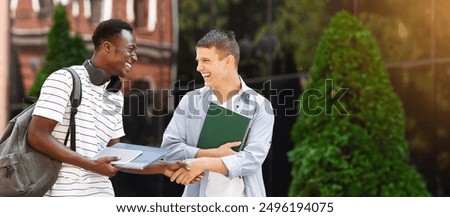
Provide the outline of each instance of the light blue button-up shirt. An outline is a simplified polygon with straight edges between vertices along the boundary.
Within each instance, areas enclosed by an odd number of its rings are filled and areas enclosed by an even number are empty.
[[[242,91],[239,92],[233,103],[233,110],[252,119],[247,141],[243,149],[235,155],[226,156],[221,158],[229,172],[226,176],[231,179],[238,176],[242,176],[244,181],[246,195],[250,197],[262,197],[266,195],[262,172],[262,165],[268,154],[271,144],[274,122],[273,108],[268,100],[247,86],[241,78]],[[169,149],[170,153],[167,155],[166,160],[182,160],[194,158],[199,150],[196,146],[206,114],[209,105],[212,99],[212,90],[208,87],[204,87],[187,93],[181,100],[163,136],[163,141],[161,147]],[[187,185],[184,190],[183,196],[194,197],[205,196],[206,183],[208,179],[208,172],[206,171],[205,176],[201,181],[194,184]]]

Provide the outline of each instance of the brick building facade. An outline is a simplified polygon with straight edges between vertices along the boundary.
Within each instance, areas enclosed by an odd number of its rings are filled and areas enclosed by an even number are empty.
[[[133,67],[129,77],[124,82],[124,92],[138,85],[140,89],[153,89],[157,90],[169,88],[176,74],[175,64],[173,64],[173,51],[177,45],[174,41],[173,9],[174,1],[168,0],[10,0],[9,7],[11,22],[10,32],[11,38],[11,45],[17,54],[23,84],[23,88],[26,93],[33,83],[35,78],[35,74],[39,71],[43,61],[47,42],[47,36],[52,24],[52,12],[55,6],[60,3],[64,5],[71,25],[71,33],[79,33],[85,42],[89,51],[93,51],[91,36],[98,23],[109,18],[118,18],[129,22],[134,28],[138,47],[137,52],[139,60]]]

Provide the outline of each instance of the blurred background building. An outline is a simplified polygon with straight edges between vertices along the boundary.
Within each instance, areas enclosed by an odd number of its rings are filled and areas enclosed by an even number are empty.
[[[80,33],[87,45],[89,50],[93,51],[91,36],[97,24],[103,20],[111,18],[120,18],[132,24],[135,29],[135,33],[139,49],[137,50],[139,59],[138,63],[134,65],[129,77],[132,86],[134,82],[147,83],[148,87],[159,89],[168,88],[171,82],[171,64],[173,40],[172,17],[172,6],[171,1],[151,0],[81,0],[77,1],[59,0],[10,0],[11,29],[11,44],[17,55],[19,65],[22,78],[24,91],[28,90],[34,81],[35,72],[40,69],[47,42],[46,37],[51,26],[52,12],[56,4],[60,3],[66,6],[72,33]]]
[[[0,82],[0,132],[2,132],[5,127],[7,122],[9,119],[8,112],[9,108],[8,103],[9,105],[9,98],[7,97],[9,93],[8,79],[9,75],[9,35],[8,31],[1,31],[9,28],[8,4],[7,0],[0,3],[0,13],[2,17],[0,19],[0,47],[5,48],[0,51],[0,77],[2,78]]]

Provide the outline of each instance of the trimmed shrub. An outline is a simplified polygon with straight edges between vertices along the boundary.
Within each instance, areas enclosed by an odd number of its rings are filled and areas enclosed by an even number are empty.
[[[405,116],[401,102],[393,89],[379,49],[369,31],[365,29],[359,20],[346,12],[339,12],[333,17],[329,26],[320,39],[314,62],[310,72],[307,89],[301,94],[299,115],[291,133],[291,137],[295,144],[293,149],[287,154],[292,165],[292,179],[289,196],[429,196],[423,178],[409,162],[408,146],[405,137]]]

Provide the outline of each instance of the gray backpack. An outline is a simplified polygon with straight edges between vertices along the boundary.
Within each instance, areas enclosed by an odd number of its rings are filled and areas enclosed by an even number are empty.
[[[35,104],[33,104],[15,117],[10,120],[0,140],[0,196],[42,196],[52,187],[58,177],[58,173],[61,167],[61,162],[56,161],[37,151],[28,144],[26,134],[27,136],[28,126],[31,120]],[[72,74],[73,82],[73,86],[70,98],[72,107],[70,121],[70,126],[66,135],[65,144],[67,144],[68,136],[70,130],[71,140],[71,149],[75,151],[75,115],[78,107],[81,102],[81,82],[77,73],[72,68],[64,68]]]

